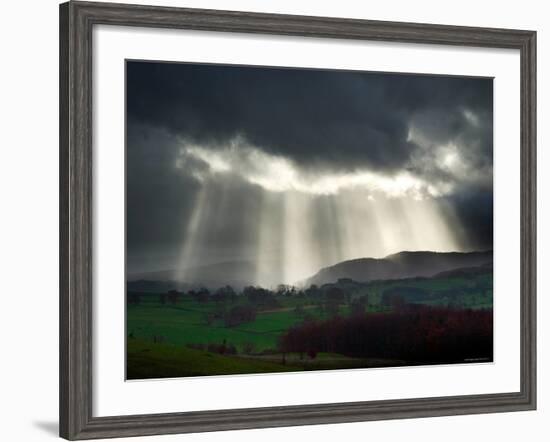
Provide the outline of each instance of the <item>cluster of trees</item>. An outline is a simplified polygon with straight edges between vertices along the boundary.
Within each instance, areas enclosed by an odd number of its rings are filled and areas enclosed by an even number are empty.
[[[428,299],[430,299],[430,293],[422,288],[403,286],[404,287],[398,286],[389,288],[383,291],[381,298],[381,304],[385,306],[400,307],[406,303],[416,302]]]
[[[368,302],[367,295],[352,299],[352,295],[335,284],[327,284],[321,287],[313,285],[304,290],[288,285],[279,285],[276,290],[271,290],[260,287],[249,286],[245,287],[238,293],[229,284],[214,291],[204,288],[193,289],[186,292],[172,290],[158,294],[158,301],[163,305],[178,305],[184,297],[188,297],[199,303],[215,303],[215,307],[203,315],[205,322],[210,325],[217,321],[221,322],[227,327],[234,327],[241,324],[254,321],[258,311],[280,308],[281,304],[281,297],[289,297],[304,298],[303,304],[296,306],[295,313],[307,321],[313,320],[313,316],[304,309],[305,305],[315,305],[330,316],[337,316],[342,305],[348,304],[353,314],[364,313]],[[141,294],[136,292],[128,292],[128,305],[138,305],[141,301]]]
[[[192,290],[188,292],[188,294],[191,298],[197,302],[202,303],[206,303],[210,301],[210,297],[211,297],[210,291],[206,288],[201,288],[197,290]]]
[[[321,287],[314,284],[305,289],[300,289],[294,286],[281,284],[274,290],[256,286],[246,286],[239,292],[229,285],[221,287],[214,291],[204,287],[183,292],[176,290],[171,290],[158,294],[158,299],[161,304],[178,304],[184,296],[188,296],[195,301],[201,303],[213,302],[217,304],[236,303],[239,298],[243,298],[258,309],[275,308],[280,306],[280,297],[287,297],[306,298],[317,303],[321,303],[329,309],[334,309],[334,306],[352,302],[350,290],[344,290],[336,284],[327,284]],[[141,293],[128,291],[128,304],[139,304]]]
[[[248,286],[244,288],[242,293],[250,304],[254,305],[258,308],[266,309],[267,308],[276,308],[280,305],[276,298],[275,293],[267,289],[259,287]]]
[[[163,293],[159,294],[159,301],[161,304],[165,304],[169,303],[173,305],[179,303],[180,299],[183,294],[183,293],[180,292],[176,290],[171,290],[166,293]]]
[[[204,318],[207,324],[210,325],[215,321],[222,321],[226,327],[234,327],[243,323],[252,322],[256,319],[257,310],[253,305],[247,304],[238,304],[228,308],[224,305],[223,305],[205,314]]]
[[[470,287],[454,287],[433,291],[418,287],[400,286],[390,287],[382,292],[381,301],[381,305],[391,307],[395,309],[399,309],[408,304],[446,298],[451,305],[460,306],[461,302],[465,295],[475,295],[490,296],[492,292],[492,284],[487,281],[478,281]]]
[[[207,288],[202,288],[195,290],[190,290],[188,293],[191,298],[199,302],[207,302],[212,301],[218,303],[235,302],[240,297],[244,297],[249,303],[255,305],[258,309],[267,308],[276,308],[281,305],[277,299],[283,296],[287,297],[308,298],[318,300],[329,300],[333,303],[341,304],[350,301],[350,294],[337,286],[332,284],[328,284],[322,287],[313,284],[308,289],[300,289],[294,286],[281,284],[274,290],[272,290],[257,286],[245,286],[239,294],[230,285],[222,287],[211,293]]]
[[[421,363],[458,362],[473,358],[492,359],[493,349],[493,317],[492,310],[462,310],[421,306],[404,312],[380,313],[365,315],[352,315],[345,317],[336,317],[323,321],[310,321],[291,328],[280,338],[279,349],[283,352],[294,352],[312,354],[319,352],[332,352],[354,357],[395,359]]]
[[[365,311],[370,306],[368,297],[365,293],[366,284],[358,283],[348,278],[341,278],[335,283],[325,284],[320,287],[313,284],[306,288],[298,288],[294,286],[281,284],[276,289],[272,290],[261,287],[247,286],[237,292],[234,288],[228,285],[212,291],[205,287],[182,292],[173,290],[157,295],[161,304],[178,304],[183,297],[187,296],[199,303],[214,303],[223,310],[232,304],[241,304],[245,301],[259,311],[278,308],[283,301],[281,297],[292,297],[298,299],[303,298],[303,305],[317,305],[320,310],[331,316],[338,316],[342,305],[346,304],[353,314],[359,314]],[[411,304],[423,303],[434,300],[444,299],[448,305],[463,309],[466,295],[481,296],[479,303],[487,303],[492,293],[492,280],[480,278],[471,282],[466,286],[452,287],[436,290],[425,288],[408,286],[401,280],[402,285],[391,286],[382,291],[381,296],[374,298],[374,303],[387,309],[400,311]],[[141,303],[140,293],[128,292],[128,304],[133,306]],[[209,322],[215,319],[224,319],[229,313],[222,311],[210,316]],[[427,279],[425,278],[412,278],[413,281]],[[305,316],[304,312],[296,312]],[[473,298],[469,297],[470,303]]]
[[[232,287],[228,285],[220,288],[213,293],[210,299],[215,302],[218,303],[232,302],[236,301],[238,295]]]

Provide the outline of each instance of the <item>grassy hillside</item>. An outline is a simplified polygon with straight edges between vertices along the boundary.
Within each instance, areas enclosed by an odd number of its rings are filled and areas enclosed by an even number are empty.
[[[441,272],[466,267],[475,267],[492,263],[493,257],[493,251],[477,252],[468,252],[464,253],[456,252],[443,253],[426,251],[404,251],[380,259],[374,258],[361,258],[344,261],[322,269],[310,278],[306,280],[306,284],[324,284],[343,278],[349,278],[359,281],[370,281],[378,279],[395,279],[415,277],[419,276],[430,277]]]
[[[271,373],[295,371],[394,366],[405,365],[404,361],[375,358],[368,359],[354,358],[332,353],[320,353],[313,359],[297,353],[258,355],[222,355],[171,344],[153,343],[149,341],[130,339],[127,344],[127,380],[142,379],[240,374],[247,373]]]
[[[141,379],[175,377],[201,376],[208,375],[222,375],[248,373],[260,373],[273,372],[296,371],[297,367],[287,366],[270,361],[224,356],[204,351],[196,350],[170,344],[162,344],[139,340],[129,340],[127,346],[127,379]]]

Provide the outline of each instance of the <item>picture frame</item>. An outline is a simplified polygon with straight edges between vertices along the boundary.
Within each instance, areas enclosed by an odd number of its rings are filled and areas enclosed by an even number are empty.
[[[60,436],[69,440],[214,431],[332,423],[530,410],[536,409],[536,32],[529,31],[348,19],[130,5],[71,1],[60,5],[60,340]],[[92,414],[92,394],[94,379],[92,341],[93,308],[92,299],[93,267],[93,184],[94,164],[92,148],[92,67],[93,63],[92,30],[95,25],[104,25],[277,35],[475,47],[516,49],[520,51],[521,131],[520,147],[521,163],[521,228],[520,347],[520,391],[490,394],[431,397],[268,407],[98,417]]]

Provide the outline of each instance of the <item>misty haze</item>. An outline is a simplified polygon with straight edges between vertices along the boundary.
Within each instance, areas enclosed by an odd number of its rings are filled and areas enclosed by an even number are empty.
[[[493,357],[493,79],[481,78],[301,69],[127,61],[126,271],[127,275],[127,378],[132,379],[450,363],[491,362]]]

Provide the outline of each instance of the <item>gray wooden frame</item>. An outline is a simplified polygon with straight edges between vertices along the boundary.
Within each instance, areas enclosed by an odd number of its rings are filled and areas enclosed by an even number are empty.
[[[156,7],[73,1],[60,5],[60,435],[69,440],[300,425],[526,410],[536,409],[536,62],[536,32],[528,31],[372,21],[363,20]],[[321,37],[519,49],[521,62],[521,289],[519,295],[521,299],[521,391],[494,394],[275,407],[125,416],[97,417],[92,416],[92,251],[93,247],[92,234],[92,28],[97,24]]]

